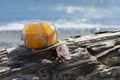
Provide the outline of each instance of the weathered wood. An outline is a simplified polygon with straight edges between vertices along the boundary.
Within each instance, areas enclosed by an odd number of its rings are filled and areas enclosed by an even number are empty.
[[[68,60],[65,60],[65,62],[59,62],[56,53],[55,46],[49,49],[42,51],[33,52],[32,50],[25,47],[26,46],[21,46],[10,51],[9,49],[1,50],[0,51],[0,80],[46,80],[109,80],[107,79],[114,80],[119,80],[120,70],[120,65],[119,67],[120,61],[120,32],[119,30],[117,31],[111,31],[99,32],[91,35],[81,36],[75,36],[64,40],[66,43],[69,49],[72,59]],[[9,61],[13,61],[13,64],[12,62],[8,63]],[[9,67],[8,65],[9,63]]]

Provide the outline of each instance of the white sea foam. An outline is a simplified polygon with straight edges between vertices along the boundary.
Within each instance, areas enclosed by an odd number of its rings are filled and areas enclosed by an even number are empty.
[[[11,22],[13,23],[9,23],[1,24],[0,27],[0,31],[18,31],[23,29],[24,25],[23,23]]]
[[[87,29],[91,28],[89,29],[94,28],[120,28],[120,25],[108,25],[98,24],[100,23],[96,24],[89,23],[85,23],[81,20],[71,21],[62,20],[58,20],[60,21],[55,21],[54,24],[56,27],[61,28],[77,28],[75,29],[82,28],[80,29],[85,28],[89,28]]]
[[[93,28],[97,30],[99,30],[101,28],[107,28],[105,29],[109,28],[107,29],[112,28],[119,29],[120,27],[120,25],[109,25],[95,24],[91,24],[82,22],[82,20],[71,21],[63,20],[60,20],[51,22],[52,23],[57,27],[55,28],[60,28],[69,29],[67,28],[71,29],[69,28],[74,29],[72,28],[77,29],[87,29],[85,28],[89,29],[93,29]],[[24,28],[24,24],[27,22],[10,22],[12,23],[8,23],[0,24],[0,31],[19,31],[23,29]]]

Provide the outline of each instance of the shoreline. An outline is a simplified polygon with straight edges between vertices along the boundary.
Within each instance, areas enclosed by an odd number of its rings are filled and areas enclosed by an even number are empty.
[[[24,44],[22,30],[17,30],[19,31],[0,31],[0,39],[1,37],[0,42],[0,48],[5,48],[14,47],[12,46],[16,47],[16,46]],[[58,40],[63,40],[67,38],[70,38],[72,36],[79,35],[84,36],[85,35],[94,34],[96,32],[107,30],[109,29],[106,29],[102,28],[98,30],[99,29],[92,29],[94,28],[89,29],[85,28],[87,29],[82,29],[68,28],[69,29],[65,28],[67,29],[61,28],[57,28],[58,34]]]

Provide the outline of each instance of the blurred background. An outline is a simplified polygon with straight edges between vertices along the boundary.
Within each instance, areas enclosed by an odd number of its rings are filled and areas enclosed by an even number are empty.
[[[62,39],[67,38],[71,36],[79,34],[82,35],[90,34],[98,31],[109,30],[116,30],[120,29],[120,0],[0,0],[0,48],[6,48],[16,46],[24,43],[22,36],[22,30],[25,24],[31,21],[39,20],[42,21],[48,21],[53,23],[56,27],[58,31],[59,35],[59,39]]]

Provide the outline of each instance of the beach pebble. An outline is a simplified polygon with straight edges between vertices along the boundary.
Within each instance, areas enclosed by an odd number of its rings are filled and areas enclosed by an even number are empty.
[[[41,80],[37,77],[33,77],[33,80]]]
[[[70,56],[68,48],[65,43],[63,43],[59,45],[56,49],[58,55],[64,57],[66,59],[71,59],[71,56]]]
[[[118,49],[118,53],[120,54],[120,49]]]

